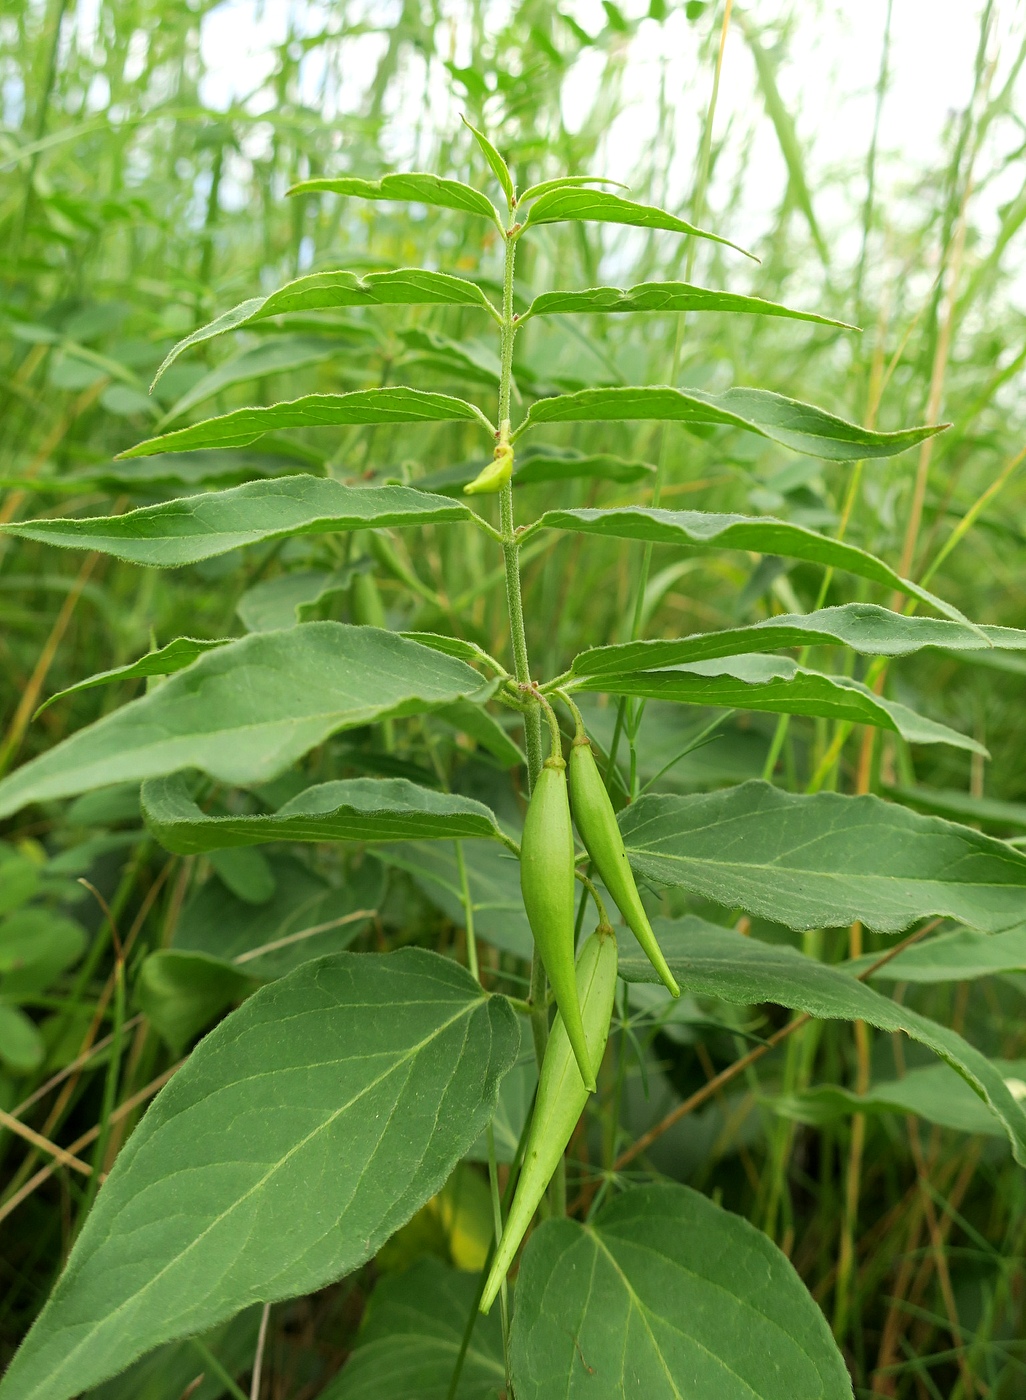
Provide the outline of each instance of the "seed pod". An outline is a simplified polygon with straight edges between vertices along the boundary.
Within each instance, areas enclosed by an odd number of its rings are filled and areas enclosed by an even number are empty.
[[[540,1075],[539,1086],[518,1184],[481,1300],[481,1311],[488,1312],[588,1100],[588,1093],[579,1074],[560,1016],[553,1023]],[[576,985],[582,1008],[587,1045],[596,1070],[605,1048],[614,1001],[617,970],[616,938],[609,926],[600,926],[585,942],[576,967]]]
[[[613,807],[597,767],[589,739],[582,735],[573,740],[569,768],[569,784],[575,822],[590,857],[602,881],[664,984],[676,998],[680,995],[680,989],[665,960],[641,901],[627,857]]]
[[[576,986],[574,964],[574,845],[564,759],[552,755],[543,766],[529,804],[521,842],[520,871],[523,900],[535,942],[587,1087],[594,1089],[594,1079],[586,1049]]]
[[[491,494],[499,491],[511,480],[514,454],[512,448],[508,443],[499,445],[495,448],[493,461],[487,464],[473,481],[464,487],[464,494]]]

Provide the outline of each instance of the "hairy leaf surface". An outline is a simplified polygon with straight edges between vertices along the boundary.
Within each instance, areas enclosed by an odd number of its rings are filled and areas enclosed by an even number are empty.
[[[331,479],[302,475],[250,482],[218,492],[205,492],[108,517],[22,522],[0,528],[18,536],[58,546],[94,550],[136,563],[168,568],[193,563],[248,545],[289,536],[388,526],[409,526],[467,519],[470,511],[463,503],[403,486],[349,487]]]
[[[1002,1123],[1017,1160],[1026,1166],[1026,1108],[1017,1100],[994,1065],[958,1033],[887,998],[842,969],[808,957],[786,945],[772,945],[696,918],[655,921],[655,928],[669,965],[685,990],[745,1005],[772,1002],[824,1019],[861,1020],[887,1032],[901,1031],[924,1044],[959,1072]],[[657,975],[646,959],[627,947],[619,969],[625,980],[653,981]]]
[[[680,389],[664,386],[592,388],[536,401],[513,435],[514,439],[538,423],[652,420],[737,427],[769,439],[794,450],[830,460],[842,461],[893,456],[942,431],[946,425],[922,426],[887,433],[863,428],[818,408],[766,390],[736,387],[716,396],[697,389]]]
[[[689,889],[728,907],[738,907],[796,929],[845,926],[857,920],[881,932],[898,932],[924,916],[945,915],[985,932],[998,932],[1021,923],[1026,891],[1026,857],[1008,844],[939,818],[923,816],[870,795],[854,797],[830,793],[795,795],[756,780],[714,793],[683,797],[646,795],[626,809],[620,819],[629,858],[637,874],[654,884]]]
[[[518,1278],[511,1342],[512,1367],[518,1400],[619,1400],[628,1395],[654,1400],[715,1397],[719,1400],[851,1400],[849,1375],[823,1316],[784,1254],[759,1230],[697,1192],[679,1185],[650,1185],[623,1193],[586,1225],[563,1219],[542,1223],[526,1246]]]
[[[207,654],[156,689],[76,733],[0,781],[0,815],[9,815],[27,804],[67,796],[112,783],[155,777],[194,767],[223,782],[246,785],[270,780],[331,734],[387,717],[422,713],[467,697],[486,699],[492,687],[465,663],[380,629],[314,621],[283,632],[254,634]]]
[[[153,1104],[114,1164],[55,1290],[0,1385],[2,1400],[64,1400],[116,1372],[154,1345],[214,1325],[248,1305],[313,1291],[359,1266],[438,1189],[493,1112],[500,1080],[515,1059],[520,1036],[514,1012],[501,997],[487,997],[464,969],[433,953],[408,948],[389,955],[344,953],[318,960],[257,992],[207,1037]]]
[[[245,407],[144,441],[118,454],[116,460],[150,456],[164,452],[243,447],[273,431],[300,428],[379,424],[472,421],[493,432],[492,424],[476,406],[447,394],[399,386],[358,390],[340,394],[315,394],[263,407]]]
[[[207,816],[195,803],[181,774],[147,781],[142,788],[143,813],[150,830],[169,851],[186,854],[279,841],[381,841],[499,837],[495,816],[484,804],[470,798],[433,791],[404,779],[357,778],[324,783],[307,789],[271,815]]]

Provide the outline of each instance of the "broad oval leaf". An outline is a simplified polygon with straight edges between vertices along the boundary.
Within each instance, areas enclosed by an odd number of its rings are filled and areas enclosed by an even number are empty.
[[[807,669],[789,658],[763,655],[737,655],[659,670],[620,673],[582,678],[572,687],[578,691],[594,691],[705,706],[824,717],[852,724],[869,724],[896,732],[911,744],[943,743],[988,757],[986,749],[975,740],[877,694],[868,687],[842,674],[831,675]]]
[[[1026,1166],[1026,1108],[1018,1102],[993,1064],[956,1032],[884,996],[844,970],[808,957],[787,945],[771,945],[694,917],[678,921],[655,920],[656,933],[669,965],[683,987],[695,994],[713,996],[744,1006],[769,1001],[824,1019],[860,1020],[888,1032],[901,1031],[931,1049],[956,1070],[997,1117],[1009,1139],[1016,1159]],[[625,980],[651,981],[656,975],[645,958],[635,955],[631,947],[620,970]]]
[[[842,461],[893,456],[944,430],[946,424],[916,427],[886,433],[858,426],[814,406],[765,390],[734,387],[717,396],[697,389],[679,389],[666,386],[625,386],[589,389],[537,400],[512,435],[512,441],[539,423],[652,420],[738,427],[794,450],[829,460]]]
[[[702,229],[658,207],[641,204],[611,193],[579,186],[570,188],[564,181],[557,186],[534,196],[525,224],[526,228],[555,222],[578,221],[597,222],[671,231],[703,238],[730,247],[755,260],[753,255],[724,237]]]
[[[269,432],[287,428],[456,421],[477,422],[491,433],[495,430],[480,409],[464,400],[445,394],[400,386],[358,390],[340,394],[314,394],[264,407],[246,407],[149,439],[119,453],[115,460],[149,456],[164,452],[247,446]]]
[[[223,782],[244,785],[268,781],[333,733],[388,717],[422,713],[464,698],[486,699],[494,687],[463,662],[380,629],[314,621],[283,632],[253,634],[207,654],[156,689],[57,744],[0,781],[0,816],[9,815],[27,804],[67,796],[114,783],[155,777],[195,767]]]
[[[981,630],[955,622],[903,615],[873,604],[850,603],[799,615],[780,615],[743,627],[676,638],[638,641],[593,648],[576,656],[571,666],[572,677],[600,677],[685,664],[721,657],[748,655],[782,648],[843,645],[865,656],[904,656],[929,647],[957,650],[978,650]],[[1026,650],[1026,630],[1018,634],[1016,650]]]
[[[476,1278],[472,1273],[458,1271],[428,1256],[397,1276],[383,1279],[373,1290],[352,1354],[334,1380],[321,1392],[320,1400],[428,1400],[446,1400],[469,1316],[476,1311]],[[497,1400],[505,1385],[501,1322],[497,1311],[487,1318],[478,1313],[454,1400]]]
[[[261,989],[207,1037],[157,1098],[119,1156],[79,1237],[64,1273],[0,1385],[2,1400],[68,1400],[164,1341],[212,1326],[254,1302],[275,1300],[314,1290],[359,1266],[442,1185],[495,1109],[499,1081],[515,1060],[519,1039],[516,1016],[502,997],[488,997],[463,968],[433,953],[409,948],[389,955],[343,953],[318,960]],[[189,1181],[188,1209],[182,1195],[182,1178]]]
[[[800,559],[849,572],[922,600],[949,617],[965,624],[966,620],[959,611],[907,579],[902,578],[875,556],[854,546],[816,533],[808,528],[771,518],[636,506],[603,509],[579,508],[547,511],[523,533],[525,538],[543,527],[654,543],[712,548],[733,548]],[[981,648],[987,639],[983,629],[978,629]]]
[[[476,284],[449,274],[414,268],[362,274],[346,270],[319,272],[296,279],[267,296],[248,299],[197,330],[175,345],[161,365],[153,381],[154,386],[175,360],[187,349],[225,333],[283,314],[348,307],[387,305],[443,304],[481,307],[497,318],[498,313],[485,294]]]
[[[647,795],[624,810],[620,819],[630,862],[638,875],[660,886],[677,886],[799,930],[849,925],[857,920],[881,932],[899,932],[920,918],[941,914],[990,934],[1022,923],[1026,884],[1026,857],[1008,844],[939,818],[922,816],[871,795],[855,797],[829,793],[791,795],[758,780],[732,788],[688,797]]]
[[[692,1189],[677,1185],[652,1185],[625,1192],[584,1225],[568,1220],[548,1220],[534,1232],[524,1253],[517,1284],[511,1340],[511,1362],[518,1400],[620,1400],[627,1395],[656,1400],[851,1400],[851,1383],[825,1319],[785,1255],[759,1230]]]
[[[218,492],[204,492],[109,517],[74,519],[45,519],[0,526],[0,531],[58,546],[94,550],[132,562],[159,567],[173,567],[194,563],[251,544],[296,535],[390,526],[410,526],[468,519],[470,512],[464,503],[404,486],[350,487],[331,479],[304,475],[249,482]]]
[[[148,781],[142,787],[143,814],[149,828],[166,849],[185,854],[278,841],[382,841],[475,838],[495,839],[501,836],[494,814],[482,803],[460,795],[437,792],[401,778],[387,779],[361,778],[329,782],[308,788],[271,815],[207,816],[191,798],[187,784],[180,775]]]
[[[502,222],[495,207],[485,195],[467,184],[428,173],[390,173],[377,181],[355,177],[315,178],[297,183],[286,192],[290,195],[313,193],[330,193],[373,200],[389,200],[420,203],[477,214],[493,221],[504,232]]]
[[[743,313],[786,318],[852,330],[859,329],[847,323],[815,313],[801,311],[761,298],[705,288],[684,282],[654,282],[639,284],[627,289],[606,286],[580,290],[558,290],[536,296],[519,320],[520,325],[537,315],[597,313],[606,314],[645,312],[675,313],[680,312],[720,312]]]
[[[163,647],[148,653],[134,662],[95,674],[49,697],[34,714],[33,720],[59,700],[76,693],[124,680],[165,676],[183,669],[205,653],[228,644],[232,638],[212,639],[177,638]]]

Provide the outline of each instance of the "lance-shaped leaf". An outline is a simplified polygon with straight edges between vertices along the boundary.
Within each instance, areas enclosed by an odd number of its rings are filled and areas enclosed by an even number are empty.
[[[853,724],[869,724],[899,733],[908,743],[943,743],[988,757],[986,749],[974,739],[920,715],[900,703],[879,696],[868,687],[846,676],[825,674],[804,667],[787,657],[755,655],[727,657],[659,670],[583,678],[574,688],[696,705],[823,717]]]
[[[520,1266],[510,1347],[517,1400],[617,1400],[629,1395],[657,1400],[852,1400],[849,1375],[824,1317],[787,1258],[762,1231],[692,1189],[671,1184],[646,1186],[622,1193],[585,1225],[564,1218],[547,1221],[532,1234]]]
[[[748,257],[754,256],[729,240],[692,224],[658,207],[641,204],[608,192],[581,187],[569,187],[562,183],[534,197],[525,224],[526,228],[555,222],[580,221],[605,223],[671,231],[703,238],[733,248]]]
[[[324,361],[337,355],[339,350],[333,340],[322,337],[279,336],[270,338],[227,359],[204,376],[166,412],[157,426],[161,428],[233,385],[272,375],[292,372]]]
[[[357,1268],[440,1187],[493,1113],[499,1082],[516,1058],[519,1036],[515,1014],[502,997],[488,996],[463,968],[431,952],[409,949],[387,955],[342,953],[317,960],[258,991],[204,1040],[157,1098],[119,1155],[47,1304],[0,1384],[2,1400],[69,1400],[166,1340],[204,1330],[249,1305],[313,1291]]]
[[[538,446],[527,450],[516,459],[514,466],[514,486],[586,478],[613,481],[626,484],[642,480],[657,470],[653,464],[605,453],[584,454],[570,449]]]
[[[1017,1101],[992,1063],[956,1032],[889,999],[841,969],[807,957],[787,945],[771,945],[694,917],[678,921],[655,920],[656,932],[670,966],[682,987],[693,993],[747,1005],[770,1001],[824,1019],[860,1020],[888,1032],[901,1031],[930,1048],[964,1078],[1002,1123],[1017,1160],[1026,1166],[1026,1108]],[[647,960],[626,949],[619,971],[625,980],[656,981],[656,975]]]
[[[27,521],[0,527],[1,531],[53,545],[93,550],[136,563],[168,568],[194,563],[246,545],[297,535],[391,526],[408,526],[468,519],[470,512],[462,502],[401,486],[375,487],[348,487],[334,480],[303,475],[250,482],[218,492],[205,492],[109,517]]]
[[[677,638],[632,642],[591,649],[575,657],[570,673],[575,677],[599,677],[794,647],[843,645],[866,656],[904,656],[929,647],[957,650],[978,650],[981,630],[955,622],[899,614],[874,604],[850,603],[799,615],[779,615],[749,626]],[[1026,650],[1026,630],[1017,633],[1014,650]],[[1006,637],[996,644],[1010,647],[1014,638]]]
[[[1026,971],[1026,922],[1000,933],[986,934],[963,928],[939,934],[911,946],[882,966],[873,976],[873,980],[898,982],[935,983],[965,981],[1007,972]],[[877,961],[874,954],[847,963],[845,968],[860,973]]]
[[[881,932],[898,932],[920,918],[943,914],[985,932],[998,932],[1021,923],[1026,895],[1026,857],[1005,843],[942,819],[919,815],[873,796],[850,797],[832,793],[790,795],[764,782],[752,781],[720,792],[683,797],[647,795],[625,809],[620,819],[629,859],[637,874],[657,885],[686,888],[728,908],[737,907],[798,930],[849,925],[856,920]]]
[[[591,175],[582,175],[578,176],[563,176],[540,182],[524,191],[518,198],[518,204],[522,206],[553,190],[578,188],[590,185],[612,185],[622,189],[629,189],[628,185],[613,179]]]
[[[852,573],[922,600],[952,619],[965,623],[962,613],[912,582],[901,577],[875,556],[842,541],[831,539],[807,528],[770,518],[635,506],[606,509],[579,508],[547,511],[523,533],[525,539],[539,529],[549,528],[670,545],[687,545],[704,548],[732,548],[805,560]],[[978,646],[985,646],[986,639],[980,629]]]
[[[289,428],[459,421],[476,422],[492,433],[491,423],[476,406],[450,395],[399,386],[359,390],[341,394],[315,394],[263,407],[246,407],[146,440],[118,454],[116,460],[150,456],[165,452],[246,446],[270,432]]]
[[[639,284],[627,289],[606,286],[580,290],[558,290],[536,296],[519,320],[519,325],[538,315],[595,313],[610,314],[644,312],[674,313],[679,312],[733,312],[786,318],[853,330],[859,329],[847,323],[815,313],[801,311],[761,298],[705,288],[684,282],[656,282]]]
[[[918,1067],[907,1072],[902,1078],[874,1084],[865,1094],[856,1094],[837,1085],[820,1085],[804,1092],[771,1100],[770,1105],[776,1113],[794,1120],[821,1126],[854,1113],[914,1114],[933,1124],[963,1132],[1005,1138],[1004,1126],[966,1082],[945,1063]],[[1017,1099],[1026,1098],[1026,1062],[995,1059],[990,1061]]]
[[[502,837],[494,815],[487,806],[471,798],[433,791],[401,778],[387,779],[361,778],[329,782],[308,788],[271,815],[207,816],[191,798],[188,785],[181,774],[147,781],[142,788],[143,815],[151,831],[166,849],[185,854],[278,841],[387,841]]]
[[[502,222],[495,207],[485,195],[467,184],[428,173],[391,173],[376,181],[355,177],[315,178],[297,183],[288,190],[289,195],[312,193],[333,193],[349,197],[419,203],[477,214],[491,220],[504,232]]]
[[[888,787],[888,795],[919,810],[981,826],[985,829],[1019,833],[1026,832],[1026,804],[976,796],[957,790],[937,789],[924,786]],[[1013,629],[983,628],[986,633],[1005,632]],[[995,646],[1000,647],[1004,642],[1004,638],[995,638]]]
[[[498,313],[485,294],[476,284],[449,274],[414,268],[362,274],[346,270],[322,272],[307,275],[291,282],[267,296],[248,299],[197,330],[176,344],[162,363],[154,379],[154,385],[169,367],[186,349],[228,332],[283,314],[361,306],[439,304],[475,306],[486,310],[497,319]]]
[[[178,638],[164,647],[148,653],[134,662],[95,674],[51,696],[36,712],[33,719],[59,700],[76,693],[124,680],[165,676],[183,669],[205,653],[228,644],[232,638],[207,640],[190,638]]]
[[[269,781],[333,733],[388,717],[422,713],[468,697],[485,700],[494,687],[463,662],[380,629],[314,621],[283,632],[256,633],[207,654],[157,688],[66,739],[0,781],[0,816],[9,815],[27,804],[80,793],[100,786],[164,775],[194,767],[225,783],[245,785]]]
[[[515,202],[515,194],[513,180],[505,160],[487,136],[471,124],[463,114],[460,118],[473,136],[478,146],[499,182],[511,208]]]
[[[863,428],[816,407],[766,390],[735,387],[717,395],[694,389],[680,389],[664,386],[626,386],[588,389],[537,400],[512,435],[512,441],[537,424],[594,421],[671,421],[702,426],[730,426],[751,432],[797,451],[834,461],[890,457],[942,431],[947,425],[932,425],[887,432]]]

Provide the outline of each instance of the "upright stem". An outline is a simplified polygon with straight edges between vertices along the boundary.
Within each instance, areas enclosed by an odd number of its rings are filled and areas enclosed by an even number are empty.
[[[530,668],[524,624],[519,565],[519,543],[515,532],[512,485],[510,481],[500,491],[500,525],[505,572],[506,590],[515,676],[519,683],[530,682]],[[507,443],[510,431],[509,421],[515,329],[513,293],[516,244],[515,224],[506,237],[504,263],[499,398],[499,442]],[[536,953],[532,963],[530,990],[532,1034],[536,1058],[540,1069],[548,1037],[547,984],[544,966]],[[532,791],[542,768],[542,730],[540,705],[531,704],[525,715],[525,744],[527,753],[529,787]]]
[[[524,622],[519,567],[519,543],[515,533],[512,485],[510,481],[500,491],[500,525],[506,582],[506,590],[515,675],[518,682],[527,683],[531,678]],[[515,332],[513,298],[516,234],[511,231],[506,238],[504,264],[499,394],[499,444],[508,443],[513,351]],[[525,737],[528,760],[529,785],[532,791],[542,767],[542,733],[540,708],[533,704],[525,716]]]

